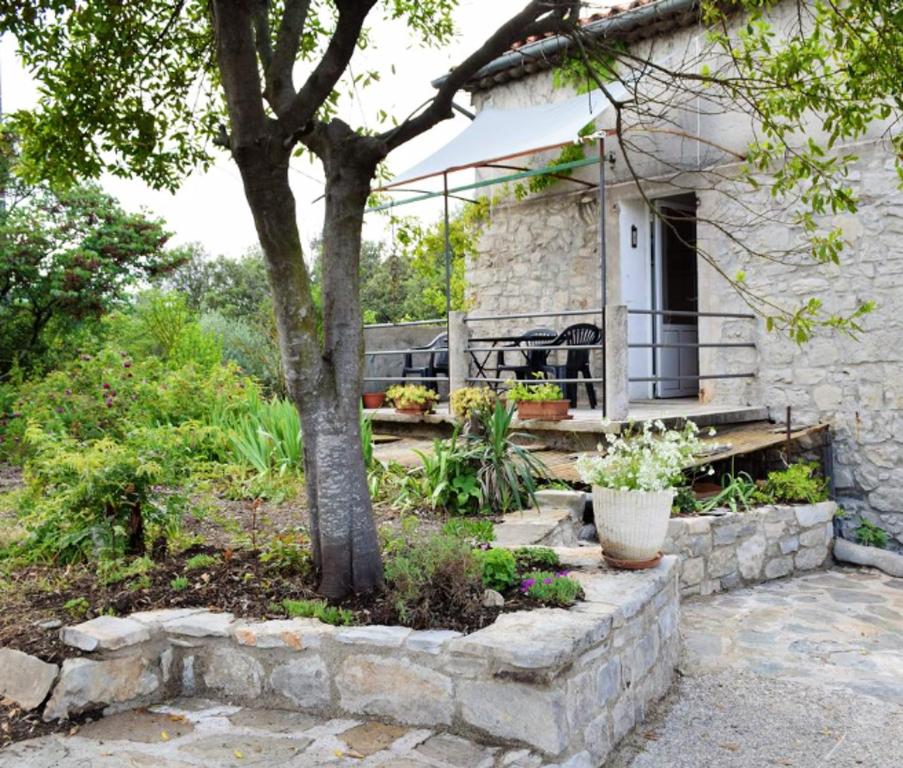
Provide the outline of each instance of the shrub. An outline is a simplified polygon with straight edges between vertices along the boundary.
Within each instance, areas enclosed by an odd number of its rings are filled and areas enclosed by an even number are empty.
[[[227,433],[232,452],[231,457],[237,463],[251,467],[263,476],[273,471],[281,474],[289,471],[300,472],[302,468],[303,448],[299,413],[292,402],[274,398],[268,401],[261,398],[256,390],[250,390],[239,412],[227,417],[221,422]]]
[[[179,576],[173,578],[170,582],[170,588],[174,591],[178,592],[186,590],[189,586],[189,581],[187,577],[183,576]]]
[[[517,578],[517,568],[514,555],[508,550],[499,548],[480,552],[480,558],[482,570],[482,582],[484,587],[502,592],[514,585]]]
[[[559,385],[551,383],[531,383],[519,381],[510,387],[507,393],[507,401],[514,403],[523,401],[538,402],[544,402],[560,400],[564,399],[562,391]]]
[[[513,553],[518,567],[519,572],[523,572],[533,570],[551,570],[555,571],[560,570],[561,564],[560,560],[556,552],[548,547],[536,546],[534,547],[522,547],[515,549]]]
[[[65,562],[81,560],[92,555],[113,558],[129,554],[144,554],[146,540],[176,524],[185,505],[185,499],[177,494],[166,494],[158,487],[167,475],[154,452],[104,438],[86,445],[30,427],[26,439],[36,454],[25,470],[28,514],[23,521],[29,535],[6,554],[18,554],[30,560],[55,559]]]
[[[476,554],[467,543],[456,537],[442,534],[430,536],[418,533],[416,528],[395,536],[384,536],[384,572],[391,599],[400,619],[415,626],[429,625],[432,604],[439,603],[460,614],[470,611],[482,592],[481,565]]]
[[[522,580],[520,589],[522,593],[541,602],[562,607],[572,606],[582,595],[582,588],[576,580],[567,577],[566,572],[537,571],[526,574]]]
[[[778,502],[793,503],[815,503],[827,500],[828,496],[828,479],[815,475],[820,466],[815,462],[807,463],[801,462],[790,465],[786,469],[769,473],[763,490],[767,498]]]
[[[188,571],[212,568],[218,565],[220,561],[218,557],[216,556],[203,553],[200,553],[191,557],[186,561],[185,568]]]
[[[327,605],[323,600],[300,600],[284,599],[280,605],[289,618],[315,618],[327,624],[338,626],[347,626],[354,623],[354,617],[351,611]]]
[[[438,393],[422,385],[414,384],[407,384],[403,385],[393,385],[386,390],[386,399],[397,408],[415,408],[427,405],[427,410],[432,410],[439,399]]]
[[[67,612],[73,619],[78,618],[84,618],[88,613],[90,609],[90,602],[84,597],[69,599],[63,605],[63,610]]]
[[[121,559],[111,560],[100,560],[97,570],[99,581],[104,584],[113,584],[137,577],[145,576],[153,570],[155,566],[154,562],[145,555],[134,559],[130,562]]]
[[[309,539],[303,531],[286,531],[273,537],[264,548],[259,558],[261,562],[273,569],[284,573],[302,575],[309,573],[312,566]]]
[[[452,392],[449,399],[452,414],[463,421],[469,420],[472,415],[491,410],[496,402],[496,394],[487,387],[463,387]]]
[[[727,507],[732,512],[747,511],[757,502],[761,501],[763,497],[757,486],[748,473],[740,472],[736,474],[726,474],[722,476],[721,481],[722,488],[719,492],[700,507],[700,511],[707,512],[719,507]]]
[[[888,541],[888,534],[884,529],[863,517],[859,526],[855,532],[858,543],[869,547],[874,547],[883,549],[887,547]]]
[[[464,539],[475,544],[488,544],[495,540],[494,526],[490,520],[469,518],[452,518],[445,522],[442,529],[442,533]]]
[[[432,453],[417,452],[422,462],[424,482],[429,504],[436,509],[444,510],[457,514],[476,514],[481,508],[481,494],[478,478],[478,469],[471,460],[469,452],[459,441],[457,428],[451,439],[434,441]]]

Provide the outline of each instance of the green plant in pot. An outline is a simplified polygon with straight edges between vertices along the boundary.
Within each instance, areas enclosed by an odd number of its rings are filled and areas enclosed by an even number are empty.
[[[453,415],[463,422],[467,422],[474,416],[478,416],[482,413],[492,411],[496,401],[496,394],[487,387],[463,387],[452,392],[449,399],[450,409]]]
[[[522,420],[537,419],[552,421],[560,421],[568,418],[569,400],[563,398],[562,390],[557,384],[545,382],[526,382],[518,381],[507,391],[507,400],[517,404],[518,418]]]
[[[419,414],[430,412],[434,409],[439,399],[438,393],[422,385],[415,384],[393,385],[386,392],[386,399],[393,404],[397,412]]]
[[[603,454],[580,456],[576,465],[582,480],[592,486],[595,522],[605,558],[612,566],[629,568],[653,567],[659,561],[677,488],[685,484],[683,470],[692,464],[702,448],[696,424],[689,421],[679,430],[666,428],[661,421],[647,423],[622,435],[608,434]]]

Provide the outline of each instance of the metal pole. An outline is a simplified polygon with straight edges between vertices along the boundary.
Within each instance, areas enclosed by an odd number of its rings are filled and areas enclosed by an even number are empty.
[[[604,137],[600,137],[599,144],[599,226],[600,248],[600,272],[601,326],[603,334],[602,355],[602,370],[607,372],[607,358],[606,347],[609,340],[605,338],[606,320],[607,288],[607,257],[606,234],[606,193],[605,144]],[[602,416],[607,418],[608,410],[607,392],[608,384],[606,380],[602,388]]]
[[[448,176],[446,171],[443,175],[444,225],[445,253],[445,278],[446,300],[446,323],[450,315],[451,307],[451,252],[450,229]]]

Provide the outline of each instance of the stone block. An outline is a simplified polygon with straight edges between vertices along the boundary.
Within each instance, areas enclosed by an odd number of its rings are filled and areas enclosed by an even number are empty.
[[[395,627],[374,625],[370,626],[352,627],[340,630],[336,633],[335,638],[340,643],[352,645],[366,645],[385,648],[400,648],[413,631],[403,627]]]
[[[685,559],[681,566],[680,584],[683,589],[701,583],[705,576],[705,560],[701,557]]]
[[[299,651],[303,649],[320,647],[323,638],[331,636],[334,631],[330,626],[313,619],[287,619],[235,625],[231,630],[238,644],[251,647],[264,648],[283,648]]]
[[[709,578],[718,578],[726,575],[738,569],[738,559],[737,552],[733,546],[724,546],[714,550],[708,559],[707,571]]]
[[[412,632],[407,638],[404,646],[410,650],[434,655],[438,655],[443,649],[447,643],[456,638],[463,636],[462,633],[449,630],[424,630]]]
[[[537,748],[549,754],[557,755],[569,745],[570,735],[568,727],[566,698],[563,691],[512,682],[482,680],[478,681],[464,681],[458,685],[458,697],[463,721],[496,739],[519,741]]]
[[[9,698],[24,710],[33,710],[43,703],[55,681],[59,670],[57,665],[47,663],[33,656],[11,648],[0,648],[0,698]]]
[[[707,534],[711,531],[712,517],[701,516],[697,517],[690,517],[680,520],[690,535],[702,535]]]
[[[629,691],[625,691],[615,704],[611,712],[612,734],[612,742],[616,744],[622,740],[633,728],[636,724],[636,709],[631,695]]]
[[[797,520],[800,526],[804,528],[808,528],[817,524],[831,521],[836,511],[836,504],[831,501],[827,501],[816,504],[798,506],[795,510]]]
[[[502,614],[489,626],[470,635],[452,640],[447,647],[452,654],[488,657],[503,665],[530,670],[553,669],[571,662],[584,650],[602,641],[608,634],[612,624],[612,616],[546,608],[529,611]]]
[[[742,578],[748,581],[753,581],[760,578],[765,559],[766,541],[764,535],[760,534],[748,538],[737,547],[737,562],[739,571]]]
[[[292,701],[297,706],[304,709],[315,709],[329,707],[332,701],[331,680],[326,664],[319,656],[303,654],[299,657],[274,668],[269,678],[270,689]]]
[[[765,565],[764,575],[766,579],[773,579],[782,577],[790,574],[793,570],[793,559],[791,556],[774,558],[768,561]]]
[[[584,730],[584,745],[592,756],[594,761],[593,765],[602,765],[612,749],[611,722],[611,715],[604,709],[595,719],[590,722]]]
[[[181,608],[179,609],[158,609],[133,613],[128,618],[146,625],[153,631],[162,628],[165,623],[197,614],[208,612],[203,608]]]
[[[821,566],[825,560],[828,554],[827,549],[823,546],[817,546],[803,549],[796,553],[794,560],[795,569],[802,571],[815,569]]]
[[[45,708],[43,716],[45,721],[65,719],[74,714],[105,706],[142,701],[159,690],[160,682],[149,660],[139,656],[130,656],[118,659],[94,660],[83,658],[66,659],[63,663],[58,682]]]
[[[826,525],[824,527],[819,526],[803,532],[799,536],[799,542],[802,547],[813,547],[820,546],[825,547],[833,537],[833,530],[830,526]]]
[[[397,659],[366,655],[355,655],[345,659],[335,680],[342,708],[351,713],[390,717],[400,722],[415,725],[445,725],[450,723],[454,714],[452,682],[450,678],[426,667],[416,665],[402,658]]]
[[[691,536],[689,540],[688,545],[688,550],[691,556],[696,557],[709,554],[713,548],[712,536],[708,533]]]
[[[203,672],[203,680],[206,687],[235,700],[252,700],[260,696],[263,686],[263,668],[258,661],[237,648],[227,647],[214,649],[204,657]]]
[[[679,630],[679,611],[677,598],[673,603],[660,609],[658,617],[659,634],[663,641]]]
[[[205,637],[226,637],[230,635],[234,619],[232,613],[221,613],[203,612],[184,616],[167,621],[163,625],[163,629],[170,635],[184,636],[200,638]]]
[[[64,644],[88,652],[99,650],[115,650],[148,641],[151,637],[151,632],[148,626],[132,619],[112,616],[100,616],[77,625],[61,628],[60,637]]]
[[[779,545],[779,549],[783,555],[787,555],[797,551],[800,546],[800,541],[799,536],[795,535],[780,538]]]

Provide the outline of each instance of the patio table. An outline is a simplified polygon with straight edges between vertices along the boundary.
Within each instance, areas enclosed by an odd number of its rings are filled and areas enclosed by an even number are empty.
[[[469,352],[476,369],[474,378],[481,378],[489,382],[488,372],[496,372],[496,368],[489,364],[496,348],[514,348],[520,345],[516,343],[521,339],[521,335],[489,336],[473,337],[468,341],[472,344],[476,343],[482,345],[488,344],[495,349],[484,352]],[[490,387],[497,392],[500,386],[500,382],[490,382]]]

